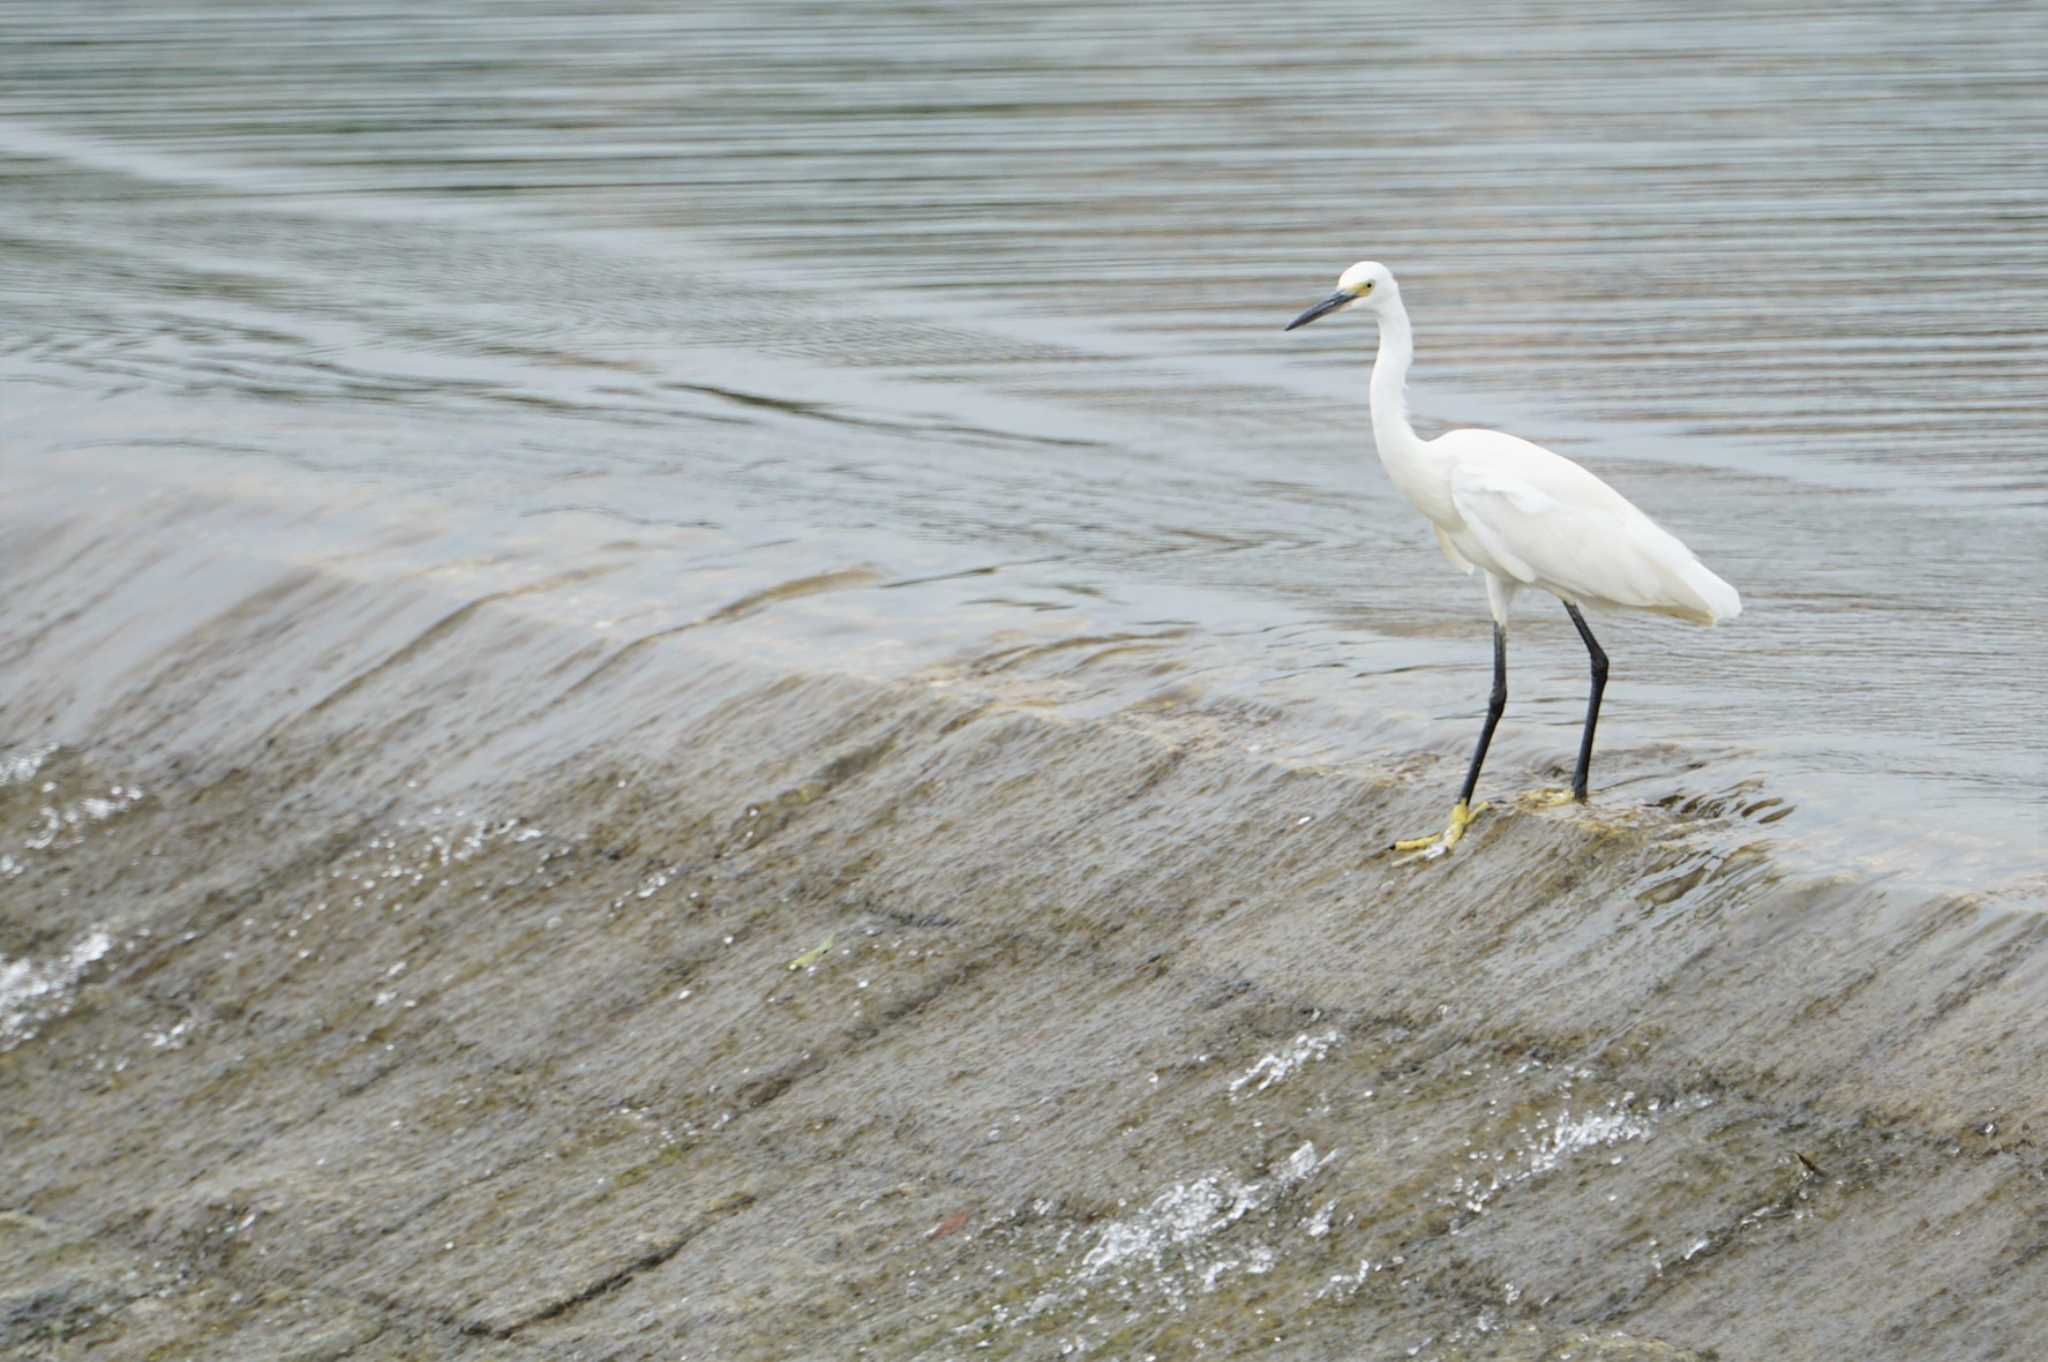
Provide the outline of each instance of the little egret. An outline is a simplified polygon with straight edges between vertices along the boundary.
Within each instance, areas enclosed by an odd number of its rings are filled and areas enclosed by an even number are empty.
[[[1427,442],[1416,435],[1406,412],[1405,385],[1413,356],[1412,328],[1393,274],[1383,264],[1364,260],[1342,272],[1335,292],[1294,318],[1287,331],[1355,305],[1375,315],[1380,340],[1370,383],[1371,422],[1380,459],[1396,488],[1430,521],[1446,558],[1464,573],[1483,570],[1493,622],[1493,683],[1489,706],[1458,800],[1443,833],[1393,844],[1395,850],[1441,855],[1456,844],[1478,813],[1471,803],[1486,752],[1506,704],[1506,628],[1510,604],[1524,586],[1548,591],[1561,599],[1591,657],[1591,689],[1570,796],[1583,802],[1608,661],[1581,612],[1581,604],[1648,611],[1708,625],[1736,618],[1741,607],[1737,591],[1702,564],[1688,548],[1608,485],[1572,461],[1522,439],[1492,430],[1459,428]]]

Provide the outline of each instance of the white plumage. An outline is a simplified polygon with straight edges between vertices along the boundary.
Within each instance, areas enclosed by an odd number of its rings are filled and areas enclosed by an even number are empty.
[[[1684,544],[1583,467],[1537,445],[1497,431],[1470,429],[1450,432],[1424,446],[1447,466],[1451,508],[1456,520],[1437,528],[1469,572],[1475,565],[1519,588],[1530,585],[1578,603],[1655,612],[1703,624],[1722,623],[1740,614],[1740,599],[1734,589],[1703,566]]]
[[[1495,685],[1491,709],[1447,832],[1396,846],[1449,850],[1475,815],[1468,805],[1492,734],[1505,703],[1505,635],[1509,606],[1526,586],[1550,592],[1563,600],[1592,658],[1593,685],[1572,794],[1583,800],[1607,661],[1577,608],[1581,604],[1651,612],[1709,625],[1734,619],[1742,609],[1737,591],[1703,565],[1684,544],[1601,480],[1571,460],[1515,436],[1484,429],[1460,429],[1426,442],[1415,433],[1406,412],[1405,381],[1413,356],[1413,332],[1396,281],[1384,265],[1365,260],[1344,271],[1335,293],[1294,319],[1289,330],[1339,310],[1358,306],[1375,314],[1381,334],[1370,387],[1372,423],[1379,457],[1396,487],[1430,520],[1445,554],[1460,570],[1484,572],[1495,626]]]

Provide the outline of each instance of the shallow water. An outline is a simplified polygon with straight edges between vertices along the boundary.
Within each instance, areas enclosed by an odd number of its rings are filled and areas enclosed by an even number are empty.
[[[0,1139],[22,1168],[0,1212],[0,1347],[349,1356],[1181,1356],[1678,1359],[2011,1356],[2039,1334],[2044,838],[2048,286],[2048,20],[2034,7],[1850,16],[1651,4],[1600,17],[1547,7],[777,4],[36,6],[0,1]],[[1585,460],[1681,535],[1746,598],[1729,629],[1595,619],[1614,663],[1589,811],[1501,812],[1449,860],[1414,869],[1373,857],[1391,834],[1432,830],[1461,773],[1488,687],[1485,607],[1377,468],[1364,409],[1370,326],[1279,327],[1364,254],[1398,269],[1419,330],[1418,422],[1498,424]],[[1565,777],[1583,708],[1584,656],[1561,611],[1525,597],[1486,791],[1499,798]]]
[[[2048,488],[2040,317],[2048,295],[2041,14],[1974,9],[1930,27],[1902,19],[1646,7],[1588,28],[1569,12],[1506,10],[1449,22],[1404,6],[1159,7],[649,6],[601,14],[449,4],[426,8],[8,7],[0,89],[9,468],[31,476],[102,459],[211,483],[217,458],[251,489],[286,469],[319,471],[318,497],[448,497],[480,550],[526,555],[538,575],[588,566],[595,545],[630,537],[683,553],[648,616],[684,621],[785,583],[829,577],[845,592],[815,644],[889,652],[893,666],[1017,661],[1019,643],[1114,639],[1143,667],[1092,665],[1106,650],[1075,645],[1036,665],[1104,709],[1168,692],[1278,706],[1293,747],[1339,763],[1435,753],[1434,778],[1450,790],[1485,698],[1486,638],[1479,589],[1451,572],[1373,462],[1363,403],[1369,326],[1277,327],[1357,255],[1394,263],[1418,320],[1421,421],[1502,424],[1584,459],[1674,528],[1746,596],[1738,626],[1711,634],[1617,620],[1601,630],[1616,664],[1594,783],[1615,800],[1666,801],[1758,787],[1793,807],[1772,832],[1789,849],[1950,889],[2024,882],[2043,834],[2041,514]],[[1582,709],[1583,659],[1560,612],[1524,601],[1510,711],[1488,784],[1499,792],[1555,781]]]

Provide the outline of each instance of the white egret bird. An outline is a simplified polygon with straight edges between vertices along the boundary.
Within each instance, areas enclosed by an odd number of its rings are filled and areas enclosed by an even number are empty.
[[[1413,332],[1395,280],[1384,264],[1364,260],[1343,271],[1334,293],[1294,318],[1287,331],[1352,306],[1371,312],[1379,325],[1379,344],[1370,383],[1371,422],[1380,459],[1394,485],[1432,524],[1442,551],[1463,572],[1483,571],[1493,622],[1493,685],[1489,707],[1458,801],[1442,834],[1395,843],[1394,849],[1441,854],[1456,844],[1477,815],[1472,800],[1485,755],[1506,703],[1506,628],[1511,601],[1526,586],[1559,596],[1587,649],[1591,664],[1591,690],[1570,796],[1583,802],[1608,661],[1581,613],[1580,604],[1648,611],[1710,626],[1737,617],[1741,607],[1737,591],[1703,565],[1687,547],[1600,479],[1561,455],[1505,433],[1481,429],[1456,429],[1427,442],[1416,435],[1406,412],[1405,384],[1413,356]]]

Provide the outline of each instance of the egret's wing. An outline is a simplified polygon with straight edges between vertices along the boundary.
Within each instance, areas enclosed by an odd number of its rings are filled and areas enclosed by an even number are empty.
[[[1452,501],[1465,526],[1498,570],[1524,584],[1534,584],[1548,574],[1529,560],[1528,551],[1563,521],[1563,507],[1555,499],[1517,479],[1486,471],[1462,468],[1453,472]]]
[[[1475,566],[1461,554],[1442,527],[1433,525],[1434,532],[1442,551],[1453,567],[1467,575],[1474,573]]]
[[[1658,611],[1707,622],[1730,617],[1740,608],[1733,591],[1700,564],[1688,549],[1617,493],[1570,461],[1553,457],[1506,468],[1502,459],[1460,464],[1451,477],[1452,500],[1469,533],[1497,567],[1523,584],[1542,586],[1568,598]]]

